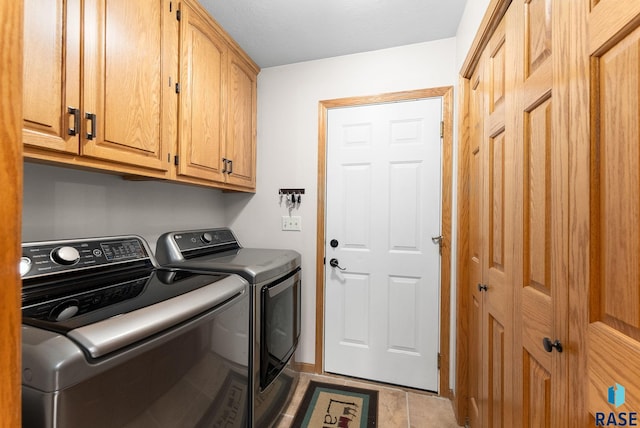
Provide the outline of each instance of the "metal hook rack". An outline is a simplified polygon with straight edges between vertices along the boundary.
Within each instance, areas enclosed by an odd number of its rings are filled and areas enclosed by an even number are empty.
[[[301,194],[299,195],[305,194],[305,189],[301,188],[282,188],[280,189],[279,190],[279,195],[284,195]]]
[[[291,208],[295,208],[296,204],[299,206],[301,203],[301,195],[305,194],[305,189],[301,188],[279,188],[279,194],[282,202],[282,196],[286,194],[287,205]]]

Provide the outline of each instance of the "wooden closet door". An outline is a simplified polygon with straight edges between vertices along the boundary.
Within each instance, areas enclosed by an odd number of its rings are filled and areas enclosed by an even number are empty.
[[[516,237],[514,249],[516,272],[515,320],[516,388],[516,426],[529,427],[554,427],[567,426],[566,392],[567,360],[567,274],[566,264],[567,244],[567,144],[568,125],[562,113],[566,106],[567,98],[560,83],[567,78],[558,59],[559,41],[562,32],[559,7],[563,0],[517,0],[512,3],[513,15],[509,31],[513,33],[516,71],[515,110],[512,115],[518,151],[516,157],[517,208]],[[546,339],[551,345],[558,340],[560,345],[550,348],[543,346]]]
[[[469,113],[470,126],[469,193],[469,287],[470,302],[469,325],[470,337],[468,362],[469,366],[469,422],[471,427],[511,427],[512,364],[513,316],[511,277],[513,234],[513,184],[513,144],[509,143],[509,132],[506,126],[505,114],[509,87],[508,79],[505,24],[503,20],[494,33],[483,53],[470,82]]]
[[[576,212],[575,217],[580,224],[588,224],[590,231],[590,242],[583,242],[572,250],[579,256],[586,257],[589,248],[589,263],[576,266],[576,275],[588,279],[588,289],[583,285],[577,297],[582,298],[585,291],[589,309],[587,326],[588,409],[592,421],[597,412],[638,412],[640,408],[640,279],[640,148],[640,71],[640,3],[636,0],[593,0],[588,19],[588,52],[590,64],[592,118],[591,123],[591,170],[580,169],[577,179],[588,183],[591,196],[590,218],[583,212]],[[619,397],[623,387],[626,391],[624,403],[618,406],[609,402],[610,387]],[[578,148],[583,153],[589,149],[583,145]]]
[[[468,287],[470,298],[469,329],[471,333],[469,337],[468,367],[469,373],[469,400],[468,404],[470,428],[482,427],[483,407],[485,400],[482,377],[483,371],[483,333],[486,328],[483,313],[483,286],[482,267],[484,263],[482,231],[483,217],[483,199],[482,194],[484,173],[482,164],[484,131],[485,104],[484,99],[484,68],[486,60],[484,56],[471,79],[469,102],[470,134],[469,185],[469,280]]]
[[[487,47],[487,76],[486,80],[487,110],[483,144],[481,150],[483,157],[483,246],[483,277],[486,288],[484,292],[483,331],[484,353],[483,358],[484,372],[483,385],[487,404],[483,410],[483,427],[511,427],[512,364],[513,298],[511,279],[512,272],[513,220],[513,142],[505,118],[510,82],[508,75],[511,65],[507,61],[505,23],[504,18],[493,35]]]

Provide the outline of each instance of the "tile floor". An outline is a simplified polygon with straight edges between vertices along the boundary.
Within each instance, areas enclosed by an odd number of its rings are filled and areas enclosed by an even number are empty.
[[[299,383],[292,401],[280,418],[277,428],[296,428],[291,426],[294,416],[311,379],[320,382],[339,384],[378,390],[378,428],[458,428],[450,400],[438,397],[428,393],[388,385],[356,380],[332,375],[320,375],[301,373]]]

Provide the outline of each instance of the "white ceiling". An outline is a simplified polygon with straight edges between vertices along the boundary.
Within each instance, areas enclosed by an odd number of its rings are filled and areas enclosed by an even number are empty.
[[[440,39],[454,37],[467,0],[199,0],[209,12],[261,68],[388,48]]]

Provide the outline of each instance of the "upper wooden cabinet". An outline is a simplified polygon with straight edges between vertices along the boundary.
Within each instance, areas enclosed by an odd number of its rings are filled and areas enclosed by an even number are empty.
[[[24,0],[24,61],[23,74],[25,84],[23,90],[23,140],[27,148],[36,147],[72,154],[79,154],[80,98],[80,0],[42,2],[35,0]]]
[[[83,112],[82,116],[83,128],[81,153],[85,155],[143,167],[164,170],[168,169],[169,142],[162,136],[167,120],[163,114],[163,90],[169,77],[163,74],[162,65],[165,56],[176,55],[164,49],[162,25],[165,6],[165,0],[84,0]]]
[[[219,28],[196,2],[186,1],[181,4],[180,55],[180,94],[178,172],[179,179],[215,182],[255,189],[256,85],[257,67],[244,58],[226,38]]]
[[[256,153],[256,71],[249,63],[233,51],[229,55],[228,67],[227,102],[227,122],[225,144],[225,153],[227,164],[227,182],[246,187],[255,187]]]
[[[224,182],[223,165],[223,141],[224,137],[223,116],[225,106],[224,85],[228,49],[221,35],[217,32],[204,15],[198,12],[190,3],[184,2],[181,7],[180,44],[180,84],[179,135],[179,157],[177,162],[179,175],[204,180]]]
[[[34,0],[25,0],[25,24],[24,77],[26,82],[24,94],[24,139],[26,156],[95,167],[129,173],[140,172],[164,176],[170,165],[167,156],[171,143],[165,128],[170,121],[164,113],[163,102],[171,102],[163,95],[165,75],[162,64],[168,53],[165,48],[162,22],[168,3],[164,0],[149,0],[132,2],[124,0],[85,0],[81,11],[80,0],[50,2],[44,5]],[[58,154],[52,154],[32,148],[52,150]],[[81,57],[80,45],[84,48]]]
[[[128,174],[167,179],[226,189],[251,191],[255,190],[256,77],[259,70],[197,2],[162,0],[59,0],[42,5],[35,0],[25,0],[24,51],[24,118],[23,135],[26,158]]]

